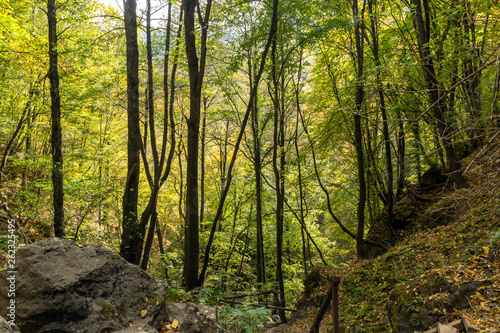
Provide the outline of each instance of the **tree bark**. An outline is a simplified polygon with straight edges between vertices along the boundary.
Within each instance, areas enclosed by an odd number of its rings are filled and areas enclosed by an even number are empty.
[[[429,44],[430,40],[430,12],[428,0],[423,0],[423,7],[421,0],[412,0],[418,39],[418,43],[419,51],[429,91],[429,97],[432,107],[434,116],[436,120],[438,133],[446,153],[447,162],[452,174],[454,180],[458,188],[469,187],[461,171],[461,166],[452,143],[450,135],[448,132],[449,126],[444,116],[447,112],[446,103],[440,93],[440,84],[437,78]],[[425,22],[423,16],[425,13]]]
[[[139,54],[137,40],[136,0],[125,0],[124,14],[126,41],[127,75],[127,123],[128,131],[127,152],[128,156],[127,169],[128,174],[123,197],[123,221],[122,240],[120,246],[120,255],[126,260],[132,263],[136,262],[136,255],[138,248],[141,243],[141,236],[138,227],[138,217],[137,213],[139,181],[140,173],[140,154],[142,142],[140,131],[139,114],[139,75],[138,60]]]
[[[374,10],[376,6],[376,0],[369,0],[368,5],[371,25],[372,45],[373,45],[372,50],[375,62],[375,66],[377,67],[377,75],[376,80],[382,117],[383,125],[383,135],[385,146],[385,152],[387,171],[387,225],[392,227],[393,219],[393,207],[394,203],[393,186],[393,181],[394,177],[393,172],[392,157],[387,115],[387,110],[385,102],[385,98],[380,75],[381,62],[379,56],[379,42],[377,24],[377,17]]]
[[[356,103],[356,112],[354,116],[355,134],[354,143],[357,155],[357,162],[359,189],[359,197],[357,209],[357,220],[358,222],[356,240],[357,244],[357,254],[358,258],[362,258],[364,255],[364,234],[366,193],[366,188],[364,160],[362,126],[362,106],[364,99],[363,68],[363,42],[361,38],[361,27],[363,20],[363,10],[360,18],[357,0],[353,0],[352,8],[355,32],[357,63]]]
[[[55,4],[55,0],[48,0],[47,5],[47,10],[49,33],[49,62],[50,66],[49,71],[51,106],[51,119],[52,117],[51,136],[52,168],[53,198],[54,216],[53,222],[54,224],[54,232],[56,237],[64,237],[64,200],[63,177],[62,135],[61,120],[61,110],[59,88],[58,59],[58,50],[57,19],[56,14],[57,8]]]
[[[205,68],[206,53],[207,51],[206,44],[208,24],[211,8],[211,0],[207,1],[204,22],[199,22],[202,28],[201,40],[200,59],[198,59],[196,46],[195,23],[195,11],[197,4],[197,0],[185,0],[183,3],[184,10],[185,44],[189,75],[190,89],[190,106],[189,117],[187,121],[188,134],[187,143],[186,199],[185,230],[185,245],[184,243],[185,256],[183,276],[183,283],[187,290],[191,290],[199,286],[198,282],[199,252],[199,215],[198,180],[199,136],[201,92]]]
[[[278,306],[284,308],[285,304],[284,282],[282,265],[283,253],[284,206],[284,198],[285,182],[284,171],[286,159],[284,141],[284,105],[280,104],[280,89],[283,94],[279,80],[280,78],[277,74],[277,61],[276,57],[277,49],[277,40],[275,35],[272,44],[272,77],[273,89],[272,96],[274,112],[273,143],[273,153],[272,162],[275,179],[276,203],[276,211],[275,215],[276,221],[276,278],[279,288]],[[287,319],[284,311],[279,309],[278,314],[282,323],[286,323]]]
[[[251,106],[251,123],[253,138],[253,149],[255,182],[256,198],[256,232],[257,230],[256,239],[256,267],[257,283],[266,283],[264,248],[263,233],[262,208],[262,166],[260,145],[258,111],[258,93],[257,86],[255,93],[255,97]],[[252,65],[252,55],[250,50],[248,57],[248,64],[250,88],[253,88]]]

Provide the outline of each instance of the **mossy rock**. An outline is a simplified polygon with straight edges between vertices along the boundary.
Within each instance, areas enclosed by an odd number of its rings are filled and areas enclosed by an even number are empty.
[[[417,278],[402,283],[396,286],[390,294],[387,304],[387,308],[388,316],[394,332],[401,333],[412,333],[415,331],[422,331],[426,330],[433,325],[446,313],[450,313],[457,309],[463,309],[469,307],[469,303],[467,297],[475,291],[478,286],[477,283],[458,283],[440,275],[438,270],[433,270]]]

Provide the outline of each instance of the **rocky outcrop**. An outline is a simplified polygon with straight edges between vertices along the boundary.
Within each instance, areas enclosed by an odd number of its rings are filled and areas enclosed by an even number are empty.
[[[57,238],[51,238],[33,244],[19,247],[16,256],[15,307],[15,322],[21,331],[30,333],[45,332],[97,333],[104,332],[156,332],[164,325],[169,324],[168,303],[164,302],[165,285],[155,280],[140,268],[127,262],[118,255],[99,245],[81,247],[68,240]],[[0,276],[0,309],[6,309],[10,301],[7,292],[7,271],[1,271]],[[184,330],[184,332],[202,332],[198,330]],[[186,326],[179,319],[180,327]],[[214,320],[211,326],[218,327]],[[218,332],[212,329],[204,332]]]

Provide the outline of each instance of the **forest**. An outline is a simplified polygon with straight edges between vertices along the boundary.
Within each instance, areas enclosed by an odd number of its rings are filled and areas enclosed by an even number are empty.
[[[247,292],[276,291],[275,305],[281,309],[294,305],[302,295],[304,278],[318,265],[338,267],[380,254],[381,249],[399,240],[407,224],[395,207],[413,194],[429,173],[446,178],[451,189],[469,189],[471,180],[464,158],[500,139],[500,7],[497,0],[351,0],[347,1],[249,0],[128,0],[112,2],[61,0],[0,0],[0,136],[1,248],[7,239],[7,220],[16,219],[18,242],[28,244],[54,236],[68,239],[80,244],[101,244],[176,289],[180,296],[201,287],[220,292]],[[382,240],[377,234],[382,228],[389,235]],[[280,321],[286,322],[286,312],[279,310]]]

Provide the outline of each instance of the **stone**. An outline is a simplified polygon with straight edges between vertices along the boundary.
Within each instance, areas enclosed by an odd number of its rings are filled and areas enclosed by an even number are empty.
[[[0,316],[0,332],[3,333],[18,333],[20,332],[19,328],[15,325],[12,325],[8,323],[6,319]]]
[[[159,327],[166,318],[162,296],[166,286],[156,281],[140,268],[127,262],[117,254],[110,251],[100,245],[93,245],[81,247],[69,240],[58,238],[51,238],[36,243],[19,247],[16,257],[17,270],[16,283],[16,323],[22,332],[60,331],[65,332],[109,332],[124,328],[130,327],[130,323]],[[1,271],[0,276],[0,306],[4,309],[9,300],[5,291],[6,271]],[[140,317],[141,310],[147,310],[148,314],[144,319]]]
[[[58,238],[51,238],[36,243],[19,247],[16,254],[15,308],[15,322],[21,331],[30,333],[45,332],[97,333],[104,332],[133,332],[138,331],[155,333],[168,319],[164,297],[167,286],[155,280],[140,268],[127,262],[117,254],[110,251],[100,245],[93,245],[81,247],[69,240]],[[7,270],[0,272],[0,308],[6,309],[10,301],[7,292]],[[185,330],[183,332],[198,332]]]
[[[455,333],[455,330],[452,328],[440,323],[438,323],[437,330],[438,333]]]
[[[412,333],[415,331],[426,331],[437,322],[446,313],[450,313],[458,309],[464,309],[470,306],[467,297],[476,291],[475,284],[463,283],[458,283],[439,275],[436,271],[431,271],[420,277],[410,280],[398,285],[391,291],[387,305],[388,316],[394,333]]]
[[[80,246],[69,240],[58,238],[51,238],[28,245],[20,246],[16,252],[15,311],[15,321],[21,332],[37,333],[46,332],[72,333],[137,332],[157,333],[163,324],[168,323],[170,310],[170,316],[180,316],[179,312],[175,312],[176,305],[163,301],[167,286],[155,280],[144,271],[135,265],[126,262],[123,258],[100,245]],[[207,327],[206,333],[220,332],[211,328],[216,325],[214,313],[199,305],[180,305],[186,310],[183,319],[186,324],[181,325],[181,333],[197,333]],[[10,301],[7,292],[7,270],[0,272],[0,308],[5,309]],[[195,325],[200,329],[188,329]],[[1,315],[6,315],[3,309]]]
[[[179,333],[196,333],[215,332],[213,333],[223,332],[223,329],[218,324],[216,320],[216,314],[215,309],[202,304],[186,303],[178,303],[166,302],[166,310],[171,320],[177,320],[179,323]]]

